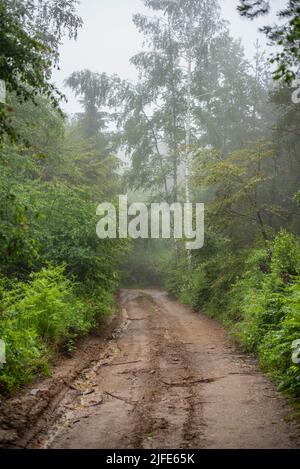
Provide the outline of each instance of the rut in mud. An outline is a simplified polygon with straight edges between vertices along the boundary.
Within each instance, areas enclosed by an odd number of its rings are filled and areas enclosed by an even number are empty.
[[[121,295],[121,316],[107,339],[95,336],[82,343],[77,352],[77,358],[57,366],[52,379],[35,384],[41,388],[28,390],[4,406],[1,416],[15,416],[15,420],[11,418],[11,428],[25,427],[29,428],[21,438],[13,437],[8,445],[41,448],[128,448],[132,449],[147,448],[291,448],[300,447],[295,424],[291,422],[291,410],[269,381],[258,368],[254,360],[235,349],[221,325],[169,299],[166,293],[156,290],[124,290]],[[15,431],[5,429],[4,434],[6,439]],[[35,420],[40,413],[42,418]]]
[[[282,397],[276,393],[273,386],[259,370],[251,358],[242,355],[234,349],[222,327],[216,322],[197,314],[169,299],[165,293],[157,290],[123,290],[121,297],[123,320],[122,328],[110,338],[108,349],[103,356],[95,357],[95,361],[75,380],[55,411],[56,420],[32,446],[54,448],[229,448],[297,448],[296,428],[287,418],[290,412]]]

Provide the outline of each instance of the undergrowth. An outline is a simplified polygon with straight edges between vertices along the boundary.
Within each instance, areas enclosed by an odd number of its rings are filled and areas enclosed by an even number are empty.
[[[0,288],[1,311],[0,316],[0,336],[6,346],[6,362],[0,371],[0,388],[4,392],[12,392],[32,381],[37,375],[47,375],[49,371],[49,364],[58,351],[73,352],[77,338],[88,333],[97,323],[99,317],[108,314],[112,309],[114,298],[113,293],[100,288],[94,290],[94,295],[65,276],[64,272],[65,266],[50,266],[30,275],[29,281],[12,283],[8,288]]]
[[[292,361],[292,346],[294,341],[300,339],[300,241],[299,237],[282,230],[268,247],[251,250],[246,257],[243,252],[233,253],[225,249],[212,254],[202,261],[195,262],[191,271],[186,264],[172,271],[169,276],[168,290],[181,301],[190,305],[195,309],[221,320],[228,326],[234,338],[245,351],[256,354],[262,367],[276,382],[279,388],[298,398],[300,397],[300,365]]]

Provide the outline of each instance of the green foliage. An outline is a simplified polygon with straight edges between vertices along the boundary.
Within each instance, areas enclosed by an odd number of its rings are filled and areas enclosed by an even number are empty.
[[[259,351],[260,361],[263,367],[270,372],[273,377],[279,382],[280,389],[287,390],[300,397],[300,368],[298,364],[294,364],[291,359],[292,349],[292,344],[295,340],[299,340],[300,324],[300,281],[299,276],[291,286],[286,288],[282,297],[282,319],[278,327],[266,333],[259,346]]]
[[[266,26],[262,28],[270,41],[281,49],[271,59],[271,63],[276,63],[278,67],[274,74],[275,80],[282,79],[288,83],[296,77],[295,70],[299,66],[300,58],[299,50],[300,38],[300,4],[299,0],[289,0],[284,8],[280,8],[277,14],[280,21],[278,25]],[[260,15],[267,14],[271,8],[271,4],[270,0],[241,0],[238,9],[242,15],[252,19]]]
[[[88,190],[83,187],[79,188],[69,187],[64,184],[53,184],[44,186],[44,192],[38,192],[37,203],[37,209],[41,216],[32,221],[32,230],[41,247],[40,255],[42,262],[53,261],[58,264],[65,262],[67,266],[67,272],[75,276],[78,281],[87,282],[104,286],[110,290],[118,281],[117,269],[118,263],[126,249],[127,242],[116,240],[99,240],[96,235],[96,225],[98,220],[96,216],[96,204],[92,200]]]
[[[34,329],[40,338],[44,340],[58,345],[75,337],[80,333],[84,333],[88,330],[89,324],[85,322],[83,304],[75,297],[73,283],[63,276],[64,267],[50,267],[44,268],[39,272],[30,275],[30,282],[17,285],[13,290],[6,293],[3,298],[3,302],[5,313],[8,317],[14,317],[19,329]]]
[[[16,92],[18,96],[26,100],[33,97],[37,91],[46,93],[51,89],[46,79],[51,63],[46,59],[46,55],[50,52],[46,45],[35,37],[32,37],[25,29],[23,22],[23,13],[21,9],[11,8],[10,2],[6,0],[1,2],[0,12],[1,30],[1,51],[0,76],[5,81],[8,92]],[[29,63],[32,67],[27,67]]]
[[[22,156],[24,149],[13,146],[0,146],[0,164],[1,168],[0,177],[0,255],[1,259],[0,268],[0,272],[9,276],[16,270],[21,276],[30,270],[38,257],[38,245],[37,240],[33,239],[29,231],[28,219],[32,215],[32,209],[24,197],[24,188],[21,184],[22,178],[26,177],[33,169],[32,163]]]
[[[0,296],[0,337],[7,343],[7,362],[0,372],[1,390],[12,392],[46,371],[57,350],[73,351],[78,336],[87,333],[101,317],[112,310],[120,278],[120,264],[126,272],[124,282],[140,286],[162,284],[167,276],[167,289],[182,301],[225,322],[245,349],[259,354],[261,363],[278,381],[283,388],[299,395],[299,367],[291,362],[291,342],[298,338],[299,326],[300,225],[296,201],[300,202],[299,183],[299,108],[292,104],[289,87],[285,86],[272,93],[269,101],[269,73],[263,54],[257,44],[254,64],[247,63],[240,43],[232,39],[220,17],[217,1],[180,0],[176,2],[145,0],[145,4],[155,16],[135,15],[134,23],[145,38],[146,49],[131,59],[139,73],[139,84],[125,83],[117,77],[88,71],[74,72],[66,82],[80,100],[83,109],[68,125],[56,108],[60,94],[50,82],[51,67],[58,64],[58,47],[64,34],[75,37],[81,22],[75,11],[76,0],[18,0],[11,2],[4,0],[0,7],[1,38],[0,77],[6,81],[9,106],[0,106]],[[127,262],[128,244],[125,240],[99,240],[96,235],[96,207],[103,201],[113,201],[123,182],[134,190],[138,189],[167,202],[181,201],[184,193],[183,167],[187,152],[194,161],[190,200],[206,202],[206,240],[204,249],[193,253],[189,264],[183,242],[136,241]],[[298,11],[299,0],[290,2],[282,15],[288,22],[265,30],[269,38],[285,50],[273,60],[278,61],[278,76],[290,80],[292,67],[299,62]],[[253,17],[268,10],[269,2],[242,0],[245,16]],[[132,164],[124,178],[119,177],[117,151],[120,146],[130,155]],[[17,145],[4,138],[6,134],[19,138]],[[190,75],[192,79],[191,90],[187,92]],[[117,125],[118,132],[112,132],[112,123]]]
[[[7,350],[7,363],[2,367],[0,375],[1,391],[13,392],[47,371],[52,360],[59,351],[71,352],[75,349],[77,338],[96,326],[101,318],[111,313],[115,305],[116,291],[120,281],[119,267],[128,248],[126,240],[99,240],[96,234],[96,208],[101,201],[113,200],[118,190],[117,159],[111,152],[114,144],[110,134],[98,134],[94,140],[86,141],[77,132],[77,124],[66,125],[64,119],[53,109],[48,99],[37,98],[38,107],[29,102],[21,104],[16,101],[13,122],[20,138],[18,145],[10,143],[2,144],[0,148],[0,280],[1,307],[0,318],[0,338],[5,341]]]
[[[218,152],[211,150],[200,151],[195,160],[194,165],[195,170],[193,178],[195,187],[199,186],[199,182],[215,189],[214,196],[210,202],[210,217],[216,227],[220,227],[224,233],[232,238],[238,236],[239,243],[245,246],[259,236],[266,242],[272,233],[266,222],[271,214],[274,218],[282,213],[281,207],[265,203],[265,192],[272,187],[272,160],[274,156],[274,150],[270,142],[259,141],[247,144],[247,147],[232,152],[225,158]],[[239,232],[235,229],[238,222],[241,226]]]
[[[167,287],[168,291],[178,297],[181,301],[190,305],[196,310],[205,312],[212,316],[224,319],[228,300],[228,292],[236,277],[241,271],[243,264],[243,254],[235,255],[229,251],[220,251],[216,250],[214,255],[210,258],[205,259],[195,260],[192,270],[189,267],[186,260],[185,260],[169,274],[169,279],[167,283]],[[223,244],[223,250],[225,245],[220,242],[218,246]]]
[[[168,291],[197,310],[222,320],[232,332],[233,336],[246,351],[258,354],[262,366],[276,381],[281,389],[287,390],[296,396],[300,397],[300,366],[292,362],[292,343],[300,338],[300,238],[282,229],[272,243],[266,248],[247,250],[235,253],[231,251],[228,241],[208,236],[206,250],[206,255],[202,254],[194,258],[192,269],[186,262],[169,271],[167,285]]]
[[[203,77],[209,61],[208,52],[215,38],[224,28],[219,16],[218,1],[212,0],[208,3],[180,0],[173,2],[144,1],[145,6],[149,8],[149,15],[134,14],[133,21],[137,28],[144,36],[146,48],[131,59],[139,74],[140,81],[135,87],[129,83],[125,86],[121,98],[123,109],[122,130],[123,144],[132,161],[132,165],[128,172],[129,187],[138,190],[142,188],[171,202],[177,201],[180,196],[180,173],[186,141],[187,100],[188,101],[186,68],[190,59],[192,63],[192,78],[193,84],[190,103],[193,116],[198,112],[198,118],[193,119],[193,144],[197,134],[203,133],[203,122],[200,122],[199,116],[206,106],[205,99],[200,99],[206,91],[206,81]],[[200,88],[196,86],[198,82],[204,85]],[[204,33],[205,41],[201,40]],[[186,33],[190,28],[190,34]]]
[[[45,346],[41,342],[35,330],[26,329],[22,330],[17,327],[14,319],[9,320],[1,318],[0,323],[0,333],[1,339],[6,343],[6,362],[0,369],[0,392],[11,392],[15,391],[20,387],[30,383],[32,379],[41,374],[47,374],[48,370],[48,353]]]
[[[66,32],[70,38],[76,37],[78,29],[81,25],[81,20],[75,13],[73,0],[62,0],[58,2],[46,1],[33,2],[29,0],[16,0],[12,2],[7,0],[2,0],[0,6],[1,51],[0,60],[0,78],[6,82],[7,91],[16,95],[19,102],[28,101],[36,102],[36,97],[43,95],[48,97],[54,107],[58,107],[59,101],[62,95],[50,81],[52,66],[57,63],[58,55],[58,46]],[[15,141],[18,133],[11,121],[12,107],[5,104],[0,104],[0,140],[7,134]]]
[[[248,266],[241,279],[237,280],[231,292],[231,303],[229,309],[233,318],[238,307],[241,320],[232,327],[235,335],[246,350],[258,352],[262,366],[279,382],[280,387],[300,395],[300,368],[292,362],[292,342],[300,337],[300,304],[299,300],[300,262],[300,247],[299,238],[285,232],[281,231],[275,240],[272,253],[254,252],[247,261]]]
[[[112,106],[115,102],[115,96],[119,82],[118,77],[110,77],[105,73],[100,74],[91,72],[90,70],[81,70],[83,71],[73,72],[71,76],[65,81],[65,85],[72,89],[76,96],[80,97],[80,101],[84,109],[84,112],[77,115],[77,119],[80,125],[80,128],[84,137],[89,138],[99,134],[100,130],[104,130],[107,124],[108,114],[104,109],[107,106]]]
[[[65,266],[49,266],[36,273],[31,274],[28,282],[17,282],[8,289],[1,289],[1,296],[0,337],[6,343],[7,362],[0,371],[0,383],[3,388],[10,392],[29,382],[38,374],[47,372],[50,359],[58,349],[68,352],[73,351],[75,343],[77,337],[85,334],[95,326],[100,317],[110,313],[115,301],[112,292],[104,288],[97,288],[92,294],[88,289],[76,284],[64,275]]]
[[[281,275],[286,282],[291,276],[300,274],[300,255],[299,242],[297,238],[293,235],[288,233],[283,229],[276,238],[274,245],[272,258],[271,267],[272,272],[276,275]]]
[[[285,298],[288,293],[290,285],[299,274],[300,263],[299,252],[300,254],[299,242],[296,237],[283,231],[281,231],[275,240],[274,245],[269,253],[258,251],[251,255],[246,264],[248,267],[245,271],[241,279],[237,280],[232,290],[232,302],[231,309],[236,310],[236,305],[240,305],[240,313],[243,320],[235,327],[241,341],[247,350],[256,350],[265,334],[271,329],[279,325],[284,316],[284,310]]]

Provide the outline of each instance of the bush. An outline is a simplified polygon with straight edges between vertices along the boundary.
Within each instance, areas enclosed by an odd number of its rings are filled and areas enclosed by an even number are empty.
[[[47,375],[48,371],[48,352],[46,348],[42,343],[37,333],[34,329],[30,329],[20,330],[15,319],[7,320],[0,319],[0,338],[5,342],[6,348],[6,363],[0,367],[0,391],[11,393],[22,386],[31,382],[33,378],[39,374]]]
[[[284,315],[277,328],[268,332],[263,339],[259,347],[259,353],[261,365],[270,372],[273,377],[277,379],[280,389],[288,390],[294,394],[300,397],[300,369],[299,365],[293,363],[291,359],[292,353],[292,343],[300,338],[300,278],[297,282],[286,289],[285,295],[282,308]]]
[[[228,301],[228,294],[231,287],[239,274],[242,270],[244,263],[244,255],[239,253],[233,254],[230,250],[226,249],[220,250],[218,245],[216,248],[207,258],[193,259],[193,268],[189,267],[186,261],[182,262],[178,267],[170,271],[168,275],[168,279],[166,287],[169,292],[175,296],[182,302],[190,305],[196,310],[204,311],[212,316],[223,318],[226,312]]]
[[[268,248],[252,250],[246,259],[244,252],[233,252],[226,248],[226,242],[220,250],[220,241],[215,241],[205,250],[209,251],[202,260],[193,260],[193,269],[185,263],[170,272],[167,286],[169,291],[182,301],[207,314],[221,319],[230,329],[233,335],[246,351],[258,354],[262,366],[278,383],[280,388],[287,390],[294,395],[300,396],[300,366],[292,362],[292,342],[300,338],[300,241],[298,237],[282,230]]]
[[[85,320],[84,305],[74,294],[74,286],[70,280],[64,277],[64,266],[43,268],[40,272],[31,274],[29,283],[22,283],[18,285],[11,291],[4,294],[3,300],[4,308],[8,317],[14,318],[20,330],[35,330],[40,338],[45,342],[58,345],[88,331],[90,324]]]
[[[1,299],[0,338],[6,343],[7,361],[0,371],[0,382],[2,389],[11,392],[28,383],[38,374],[47,372],[50,359],[58,349],[62,348],[67,351],[72,351],[76,338],[80,335],[86,334],[95,325],[99,316],[110,312],[113,304],[113,294],[100,287],[92,295],[64,276],[64,266],[55,267],[50,266],[37,273],[31,274],[29,282],[16,283],[8,290],[0,287]]]
[[[235,336],[242,345],[246,351],[257,352],[262,366],[276,379],[280,387],[300,396],[300,367],[292,362],[292,344],[294,340],[300,339],[300,245],[297,237],[282,230],[276,238],[273,247],[270,251],[254,251],[246,263],[246,269],[242,277],[236,282],[231,291],[231,299],[229,311],[229,315],[235,319],[239,313],[240,321],[233,325],[233,331]]]

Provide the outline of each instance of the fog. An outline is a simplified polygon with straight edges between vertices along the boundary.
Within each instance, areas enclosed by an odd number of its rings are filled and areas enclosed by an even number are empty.
[[[81,0],[78,10],[83,20],[83,27],[79,32],[77,41],[65,40],[61,48],[60,70],[54,72],[53,77],[58,87],[63,90],[69,101],[62,106],[67,113],[71,114],[80,111],[80,105],[69,89],[64,88],[63,81],[75,70],[89,69],[96,72],[116,73],[122,78],[135,81],[137,77],[135,67],[129,63],[130,58],[142,48],[142,38],[131,20],[134,13],[146,13],[147,11],[143,4],[142,0]],[[241,18],[236,9],[238,3],[233,0],[221,0],[222,18],[229,22],[230,34],[236,38],[241,38],[247,58],[251,60],[254,53],[254,43],[258,39],[262,45],[268,48],[265,36],[259,32],[259,27],[265,25],[266,17],[251,21]],[[282,0],[274,0],[273,4],[283,4]],[[275,19],[275,15],[270,14],[271,19]]]

